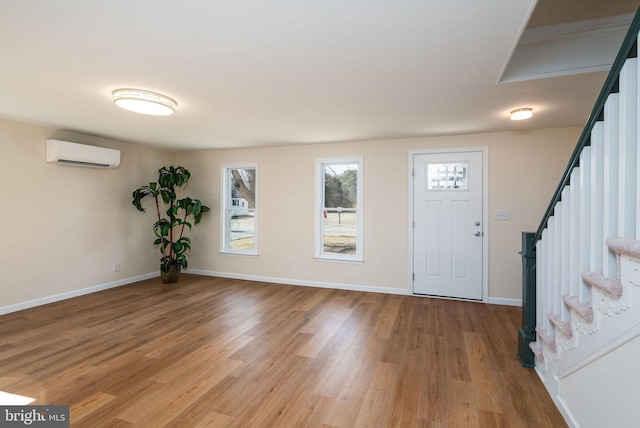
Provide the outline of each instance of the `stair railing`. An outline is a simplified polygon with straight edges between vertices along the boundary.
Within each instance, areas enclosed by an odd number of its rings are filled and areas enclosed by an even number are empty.
[[[536,232],[523,232],[521,254],[523,262],[523,287],[522,291],[523,301],[523,320],[522,327],[519,331],[518,357],[523,367],[533,367],[535,363],[535,357],[529,344],[536,341],[536,313],[540,311],[536,304],[536,295],[540,291],[536,289],[537,274],[536,245],[541,239],[544,232],[553,227],[554,214],[559,214],[557,221],[562,221],[562,213],[556,213],[556,209],[563,196],[563,192],[567,192],[572,179],[576,180],[580,177],[573,171],[580,166],[580,161],[583,151],[591,145],[592,133],[597,122],[604,120],[605,112],[605,105],[610,94],[618,92],[620,74],[627,59],[637,57],[637,42],[640,31],[640,8],[638,8],[627,33],[597,99],[593,109],[579,138],[576,146],[571,156],[566,169],[553,195]],[[557,254],[558,263],[562,262],[563,254]],[[558,296],[557,302],[562,302],[562,296]]]

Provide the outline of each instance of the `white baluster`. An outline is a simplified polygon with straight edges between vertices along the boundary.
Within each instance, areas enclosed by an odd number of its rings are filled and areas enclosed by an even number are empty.
[[[604,174],[604,126],[603,122],[597,122],[594,126],[591,135],[591,146],[592,150],[591,157],[591,203],[590,212],[591,216],[590,223],[591,230],[590,237],[590,262],[589,269],[594,272],[602,273],[603,249],[603,228]],[[582,302],[587,303],[587,301]]]
[[[545,229],[542,234],[541,237],[536,244],[536,327],[542,327],[542,322],[545,317],[544,307],[545,303],[543,296],[546,288],[546,267],[548,256],[546,253],[546,238],[547,230]]]
[[[580,182],[582,166],[574,168],[571,174],[570,187],[570,206],[569,235],[569,246],[568,250],[569,256],[569,271],[567,288],[564,294],[579,295],[579,284],[581,267],[580,264],[580,245],[581,223],[581,197],[580,193],[581,189],[581,182]],[[569,321],[569,309],[563,304],[564,309],[562,316],[562,321]]]
[[[563,319],[568,319],[569,310],[562,303],[562,295],[569,294],[569,290],[570,250],[570,221],[571,209],[570,186],[565,186],[561,195],[562,201],[561,224],[559,237],[560,253],[559,261],[560,265],[558,295],[557,297],[558,303],[557,311],[554,311],[555,314],[560,314]]]
[[[606,239],[617,234],[618,208],[618,151],[619,129],[619,118],[620,96],[616,93],[610,93],[604,106],[603,165],[603,201],[602,234],[603,238],[599,245],[602,247],[601,252],[603,258],[602,263],[602,274],[605,276],[611,276],[616,274],[616,263],[615,254],[609,250],[605,243]]]
[[[640,174],[637,173],[635,183],[635,212],[640,214],[640,195],[638,194],[640,191]],[[635,239],[640,241],[640,215],[636,215],[634,223],[635,229]],[[636,84],[637,88],[636,119],[636,124],[640,123],[640,109],[637,105],[640,101],[640,85]],[[636,149],[635,164],[637,170],[637,166],[640,161],[640,150]],[[640,138],[640,126],[636,126],[636,145]],[[636,66],[636,82],[640,80],[640,67]],[[631,176],[627,178],[632,179]]]
[[[546,302],[543,325],[544,328],[549,329],[549,322],[546,315],[549,312],[553,312],[554,308],[555,285],[556,257],[556,247],[555,245],[556,229],[555,225],[556,221],[556,216],[555,214],[548,219],[548,241],[547,245],[548,261],[548,280],[546,283],[546,294],[545,298]],[[557,213],[558,205],[557,203],[554,213]]]
[[[562,254],[562,221],[564,206],[564,201],[559,201],[556,205],[554,212],[554,220],[553,251],[554,255],[553,260],[553,277],[552,304],[552,308],[550,311],[556,314],[560,312],[562,304],[561,297],[561,288],[562,266],[561,262]],[[549,335],[554,337],[553,327],[549,326]]]
[[[618,223],[617,236],[626,237],[635,237],[636,231],[636,213],[637,146],[638,138],[637,134],[638,112],[638,58],[628,58],[625,63],[619,75],[620,104],[619,125],[619,164],[618,168],[619,196]]]
[[[579,259],[580,271],[589,268],[590,262],[590,257],[589,253],[591,238],[591,225],[590,227],[591,216],[590,212],[591,206],[591,164],[591,147],[587,146],[583,150],[580,156],[580,248]],[[576,279],[578,287],[578,295],[581,301],[587,302],[590,294],[590,288],[581,277]]]

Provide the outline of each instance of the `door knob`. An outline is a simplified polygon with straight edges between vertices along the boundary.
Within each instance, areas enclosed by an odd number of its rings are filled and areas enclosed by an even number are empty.
[[[475,224],[475,226],[480,226],[480,221],[477,221],[473,224]]]
[[[482,232],[481,231],[477,231],[473,234],[477,237],[478,237],[482,235]]]

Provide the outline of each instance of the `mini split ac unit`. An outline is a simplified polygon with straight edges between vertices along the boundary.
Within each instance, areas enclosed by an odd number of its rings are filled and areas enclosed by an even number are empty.
[[[111,149],[63,141],[50,139],[46,141],[46,161],[62,164],[87,167],[106,168],[115,168],[119,166],[120,162],[120,151]]]

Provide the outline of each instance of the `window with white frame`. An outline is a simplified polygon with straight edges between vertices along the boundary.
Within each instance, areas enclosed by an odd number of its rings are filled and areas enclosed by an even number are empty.
[[[222,239],[221,252],[245,254],[257,254],[257,164],[245,165],[223,166],[222,171],[222,228],[221,235]]]
[[[363,261],[362,225],[362,158],[349,158],[347,159],[326,159],[317,161],[316,169],[317,173],[316,234],[316,257],[326,259]]]

